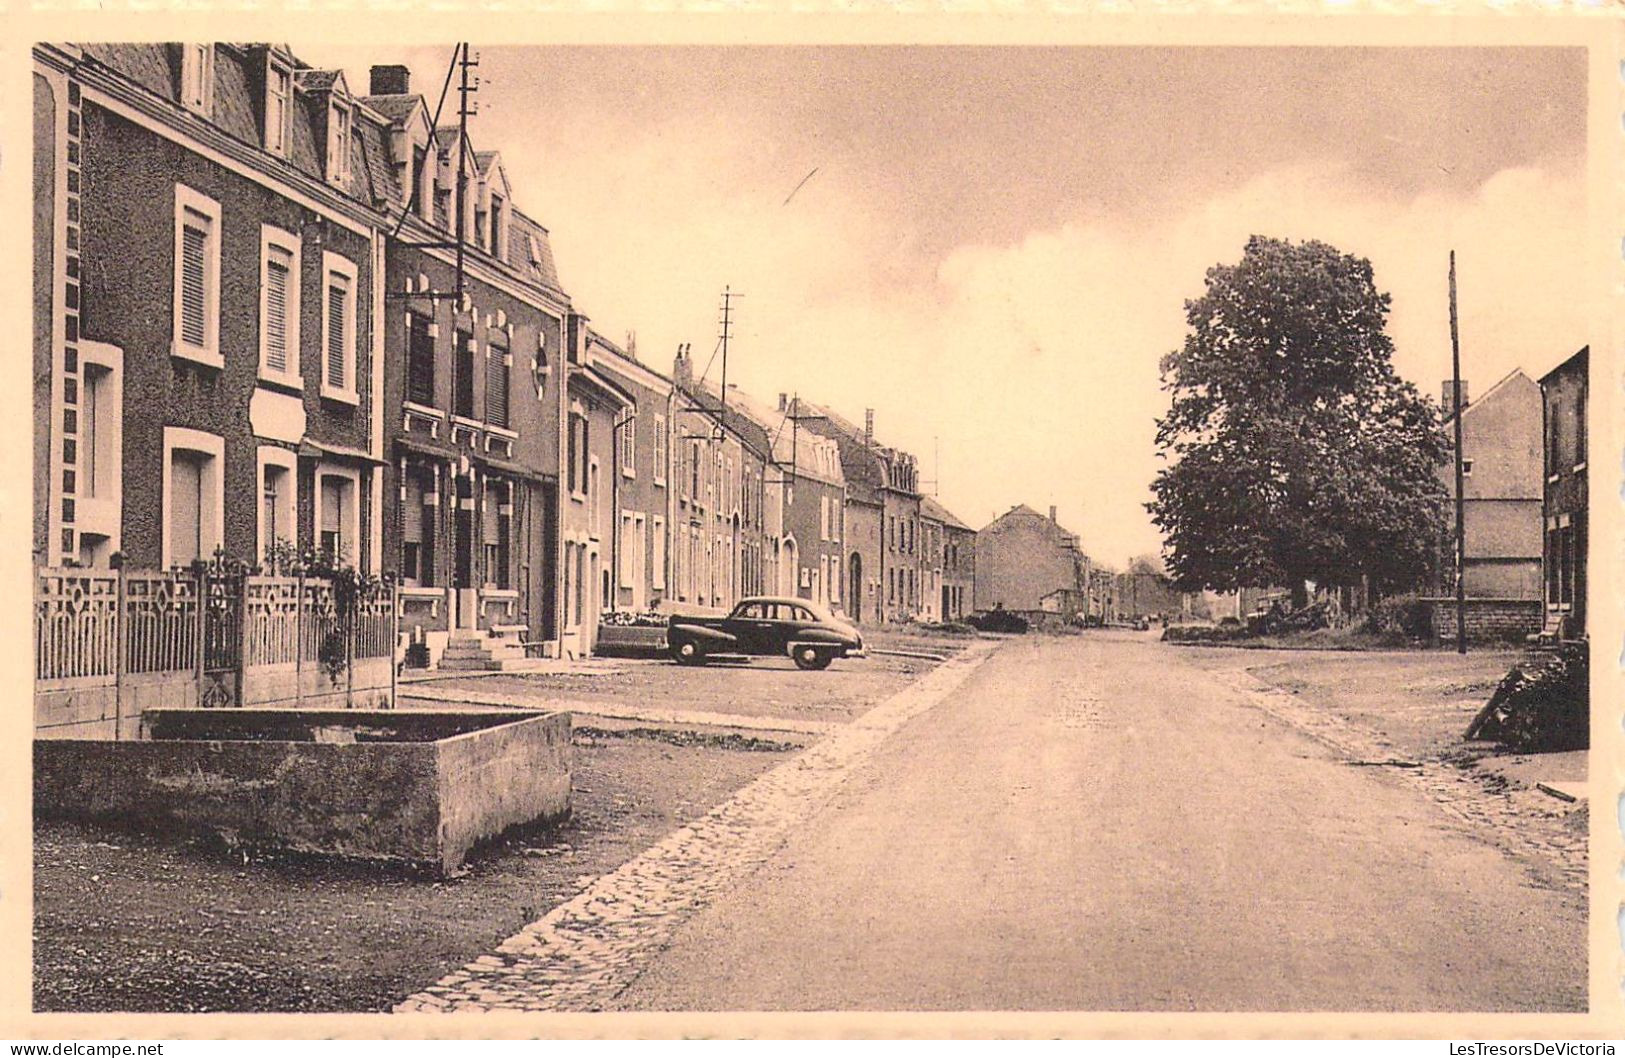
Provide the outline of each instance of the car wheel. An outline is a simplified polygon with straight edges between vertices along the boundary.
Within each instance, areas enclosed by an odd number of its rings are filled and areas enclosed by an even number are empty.
[[[829,653],[810,646],[801,646],[796,648],[793,657],[795,663],[798,668],[804,670],[821,670],[827,668],[833,659]]]
[[[695,642],[684,642],[672,648],[671,654],[676,662],[683,665],[696,666],[704,664],[705,660],[704,653]]]

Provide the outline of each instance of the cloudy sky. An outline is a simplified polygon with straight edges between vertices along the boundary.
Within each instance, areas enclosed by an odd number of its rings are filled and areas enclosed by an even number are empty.
[[[724,284],[742,293],[728,376],[765,399],[787,390],[833,405],[855,420],[874,407],[880,440],[915,451],[943,501],[977,528],[1015,503],[1056,507],[1093,555],[1112,564],[1160,545],[1143,509],[1154,470],[1153,421],[1163,407],[1156,362],[1183,339],[1183,300],[1198,295],[1207,266],[1237,259],[1249,233],[1323,240],[1372,260],[1379,286],[1394,295],[1390,325],[1399,371],[1435,396],[1449,369],[1446,260],[1457,249],[1464,371],[1476,393],[1515,367],[1541,372],[1583,343],[1585,57],[1578,49],[730,48],[483,48],[481,110],[470,126],[476,148],[501,151],[520,206],[551,229],[562,278],[574,301],[610,337],[636,331],[639,357],[667,370],[678,342],[691,342],[703,360],[715,346],[717,307]],[[360,90],[372,62],[405,62],[433,109],[451,49],[392,51],[300,46],[294,51],[313,64],[342,67]]]

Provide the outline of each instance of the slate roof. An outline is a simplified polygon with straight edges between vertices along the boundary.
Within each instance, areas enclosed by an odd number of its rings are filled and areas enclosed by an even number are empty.
[[[358,115],[351,140],[350,186],[344,189],[351,198],[368,208],[397,210],[403,197],[391,144],[391,128],[409,120],[422,98],[417,94],[359,95],[356,99],[389,123],[383,124],[364,112]],[[256,93],[263,45],[214,45],[215,75],[207,120],[225,134],[256,148],[263,148]],[[325,181],[322,151],[325,139],[325,93],[341,79],[341,71],[309,68],[293,60],[295,104],[285,157],[265,156],[273,165],[289,165],[313,179]],[[179,106],[179,56],[175,46],[163,43],[91,43],[79,46],[86,60],[104,67],[174,105]],[[514,207],[505,262],[530,281],[561,300],[568,300],[560,282],[547,228]],[[455,124],[435,130],[435,143],[443,148],[455,143],[461,128]],[[480,172],[486,172],[497,151],[475,153]],[[286,49],[277,45],[275,51],[287,58]]]
[[[928,495],[923,495],[921,499],[921,510],[922,516],[939,522],[949,527],[967,531],[974,531],[934,498]]]
[[[869,446],[865,439],[865,431],[828,407],[799,399],[798,404],[802,415],[822,415],[824,421],[812,420],[803,424],[818,434],[835,439],[840,450],[843,475],[850,495],[874,503],[879,489],[886,487],[889,480],[882,448]]]
[[[419,103],[420,97],[416,95],[390,94],[392,95],[371,95],[359,97],[362,102],[388,119],[398,124],[409,119]]]
[[[727,431],[732,433],[762,458],[772,458],[772,442],[767,430],[739,407],[732,391],[724,408],[718,387],[711,383],[701,382],[687,388],[679,386],[679,390],[686,393],[694,403],[707,410],[702,412],[688,409],[692,414],[705,414],[715,422],[720,420]],[[685,406],[679,403],[680,410]]]
[[[214,74],[208,121],[225,134],[257,148],[262,147],[262,135],[255,98],[256,66],[262,59],[258,48],[216,44],[214,50]],[[180,103],[178,58],[172,46],[164,43],[98,43],[81,45],[85,58],[114,72],[178,107]],[[276,161],[292,166],[313,179],[325,180],[317,130],[326,127],[319,93],[331,88],[340,75],[338,70],[295,69],[292,132],[285,157]],[[350,197],[373,209],[399,190],[384,128],[364,117],[356,122],[352,145]]]
[[[788,466],[793,460],[797,474],[836,485],[844,485],[844,476],[839,458],[832,471],[819,467],[814,446],[805,440],[798,444],[793,431],[794,423],[787,418],[788,413],[742,390],[734,389],[730,391],[729,403],[758,424],[771,440],[773,456],[782,465]],[[813,432],[803,425],[800,430],[812,440],[828,443],[829,439]]]

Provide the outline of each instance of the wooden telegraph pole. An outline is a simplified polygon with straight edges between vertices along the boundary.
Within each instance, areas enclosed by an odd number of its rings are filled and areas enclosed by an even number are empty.
[[[1454,534],[1457,635],[1457,653],[1467,653],[1465,587],[1464,476],[1463,456],[1462,387],[1458,324],[1455,255],[1452,249],[1449,259],[1449,309],[1453,375],[1454,456],[1455,460],[1455,525]]]

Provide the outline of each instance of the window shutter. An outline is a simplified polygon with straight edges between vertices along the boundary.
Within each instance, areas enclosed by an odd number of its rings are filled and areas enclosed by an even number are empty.
[[[509,426],[509,369],[505,362],[507,351],[492,344],[489,348],[486,376],[486,422],[505,429]]]
[[[495,488],[488,484],[484,492],[482,536],[484,544],[495,545],[499,543],[501,539],[499,528],[499,499]]]
[[[183,341],[193,346],[204,347],[206,343],[207,296],[206,283],[206,265],[210,219],[189,209],[185,213],[182,239],[181,298],[181,336]]]
[[[422,483],[415,474],[408,476],[405,502],[402,506],[403,538],[409,542],[423,542],[424,509],[424,489]]]
[[[290,253],[278,247],[272,247],[266,267],[266,369],[282,374],[288,370],[288,296],[292,260]]]
[[[348,383],[345,359],[345,345],[347,318],[348,284],[341,275],[331,272],[328,287],[327,321],[328,325],[326,378],[329,386],[340,389],[346,389]]]
[[[435,350],[433,337],[429,331],[429,321],[421,315],[413,314],[411,318],[408,373],[408,400],[427,406],[435,406],[434,384]]]

